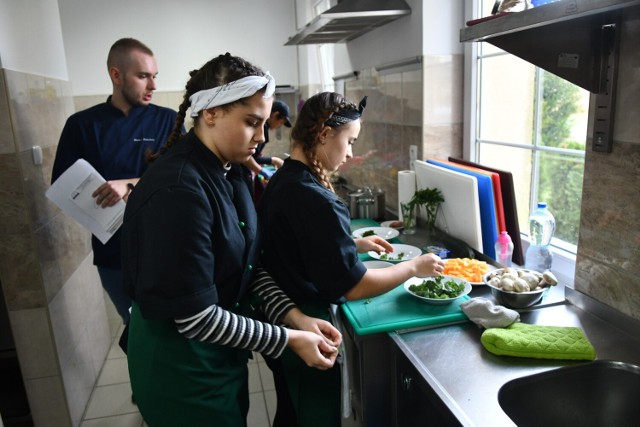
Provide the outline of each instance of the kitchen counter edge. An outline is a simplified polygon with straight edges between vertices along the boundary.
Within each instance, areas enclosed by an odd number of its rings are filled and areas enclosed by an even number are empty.
[[[405,333],[389,333],[390,337],[397,347],[414,366],[424,380],[437,396],[444,410],[456,419],[459,424],[465,426],[514,425],[498,404],[497,394],[501,386],[510,380],[562,367],[587,362],[562,360],[523,358],[492,355],[481,346],[480,337],[484,329],[468,321],[467,323]],[[640,366],[640,321],[629,317],[571,288],[565,288],[566,298],[565,303],[520,312],[522,323],[555,326],[574,326],[582,329],[596,350],[597,360],[616,360]]]

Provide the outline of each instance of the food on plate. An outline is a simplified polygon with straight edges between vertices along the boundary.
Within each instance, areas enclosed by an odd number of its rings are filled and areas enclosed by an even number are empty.
[[[541,273],[532,270],[509,268],[494,270],[486,276],[486,283],[491,286],[502,290],[508,292],[520,293],[541,290],[550,286],[555,286],[558,282],[555,276],[549,271]]]
[[[394,257],[394,256],[388,253],[384,253],[380,255],[379,259],[382,260],[387,260],[392,261],[397,260],[395,261],[402,260],[405,256],[406,255],[404,252],[400,252],[397,256]]]
[[[392,221],[387,225],[390,227],[394,228],[403,227],[403,221]]]
[[[416,295],[421,297],[435,299],[448,299],[457,297],[466,289],[464,284],[451,279],[444,281],[444,276],[438,276],[438,277],[426,279],[417,285],[410,285],[408,289]]]
[[[445,261],[445,267],[443,271],[444,275],[459,277],[473,283],[478,283],[483,281],[483,275],[489,271],[489,267],[487,263],[476,259],[464,258],[453,258]]]
[[[373,230],[368,230],[363,233],[362,232],[362,237],[372,236],[376,234],[375,233]]]

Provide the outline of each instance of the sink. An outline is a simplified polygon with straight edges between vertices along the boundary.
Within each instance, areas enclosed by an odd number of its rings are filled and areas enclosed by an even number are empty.
[[[640,366],[614,361],[596,361],[583,364],[564,367],[512,380],[504,384],[498,392],[498,400],[502,409],[518,427],[535,426],[579,426],[583,427],[594,426],[640,426],[640,420]]]

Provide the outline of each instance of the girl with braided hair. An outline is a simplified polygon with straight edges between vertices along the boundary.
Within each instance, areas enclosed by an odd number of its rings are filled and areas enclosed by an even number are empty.
[[[358,252],[377,251],[392,251],[391,245],[377,235],[355,240],[351,236],[349,210],[334,192],[328,176],[352,157],[352,146],[356,143],[361,127],[361,117],[366,104],[366,96],[357,106],[338,93],[326,92],[311,96],[302,107],[291,133],[292,144],[291,155],[271,179],[258,205],[258,215],[263,247],[263,266],[284,291],[304,313],[330,320],[330,309],[346,301],[373,297],[389,291],[413,276],[423,277],[441,275],[445,264],[437,255],[428,254],[382,269],[367,270],[358,257]],[[340,374],[338,366],[322,372],[310,369],[286,351],[280,359],[281,367],[272,368],[275,377],[282,369],[295,410],[299,427],[340,425]]]
[[[304,316],[258,266],[257,216],[251,196],[243,179],[239,164],[247,160],[264,137],[264,124],[271,111],[275,83],[272,77],[246,61],[226,53],[215,58],[191,74],[173,132],[129,197],[124,216],[123,233],[123,271],[125,287],[133,301],[128,342],[128,360],[132,389],[142,416],[150,427],[245,426],[249,403],[247,365],[252,350],[276,358],[288,347],[313,368],[327,369],[333,366],[341,336],[329,322]],[[195,125],[185,136],[180,133],[188,109]],[[254,307],[260,307],[270,324],[249,317]],[[271,323],[284,323],[293,329],[286,329]]]

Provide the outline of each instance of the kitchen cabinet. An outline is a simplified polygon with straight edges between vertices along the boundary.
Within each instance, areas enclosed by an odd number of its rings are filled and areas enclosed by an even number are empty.
[[[398,347],[394,347],[393,354],[394,374],[392,384],[392,395],[393,421],[391,425],[399,427],[411,427],[421,425],[435,425],[443,427],[462,425],[450,409],[445,405],[436,391],[424,379],[424,375],[429,375],[419,371],[419,362],[409,359],[408,355],[402,352]]]
[[[487,42],[573,83],[595,94],[592,98],[596,115],[591,132],[593,139],[593,151],[611,152],[617,75],[618,53],[621,25],[624,20],[640,18],[640,0],[563,0],[534,8],[484,21],[460,30],[460,42]]]

